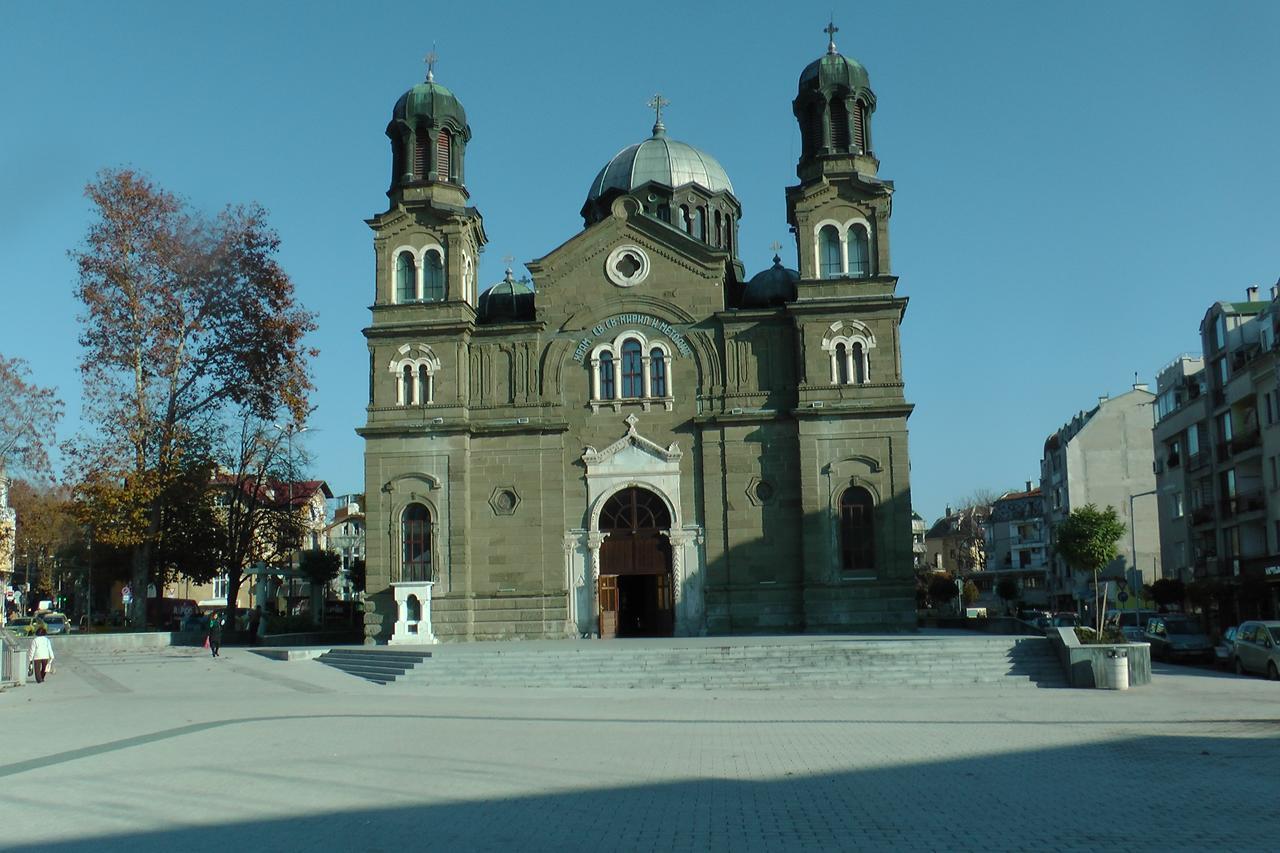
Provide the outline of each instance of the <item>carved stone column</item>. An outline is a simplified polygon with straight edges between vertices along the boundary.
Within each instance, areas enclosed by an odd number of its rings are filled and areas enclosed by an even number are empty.
[[[589,561],[591,569],[591,579],[586,600],[591,606],[590,629],[594,634],[599,635],[599,618],[597,597],[600,572],[600,553],[601,547],[608,534],[597,532],[588,533],[587,541],[589,552]]]

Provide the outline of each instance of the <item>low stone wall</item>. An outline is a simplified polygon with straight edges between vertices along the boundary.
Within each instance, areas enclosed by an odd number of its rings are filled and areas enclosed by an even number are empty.
[[[79,652],[95,652],[157,648],[164,648],[172,646],[200,646],[205,638],[203,632],[173,632],[157,631],[153,632],[92,633],[83,634],[79,633],[54,635],[50,637],[55,653],[65,650],[72,654]]]
[[[1139,643],[1104,645],[1085,645],[1080,643],[1073,628],[1049,628],[1048,637],[1059,658],[1071,687],[1082,688],[1111,688],[1109,669],[1106,662],[1112,649],[1125,649],[1128,661],[1128,683],[1130,687],[1150,684],[1152,674],[1149,644]]]
[[[945,616],[926,621],[926,626],[950,629],[956,629],[1003,635],[1024,636],[1042,636],[1045,632],[1028,622],[1013,617],[1005,616],[974,618],[955,616]]]

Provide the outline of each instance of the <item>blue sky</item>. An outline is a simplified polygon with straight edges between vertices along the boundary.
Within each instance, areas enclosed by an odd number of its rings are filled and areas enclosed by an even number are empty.
[[[385,209],[390,163],[384,129],[396,98],[423,76],[422,56],[436,44],[438,78],[463,100],[474,133],[467,157],[468,186],[491,240],[480,267],[482,284],[499,281],[507,254],[520,263],[543,255],[582,228],[578,211],[596,171],[618,150],[647,136],[653,118],[644,101],[657,90],[672,102],[663,115],[670,135],[709,151],[725,165],[743,207],[740,250],[749,275],[769,265],[775,239],[793,267],[795,250],[785,223],[784,188],[794,181],[799,135],[789,107],[800,70],[824,51],[829,3],[280,3],[223,1],[214,3],[6,2],[0,33],[0,353],[27,358],[39,383],[58,387],[69,407],[61,438],[79,428],[75,273],[65,253],[82,241],[90,215],[82,189],[100,167],[133,166],[206,210],[252,199],[267,207],[283,241],[280,259],[319,321],[315,428],[301,437],[335,492],[360,490],[368,357],[362,335],[374,286],[371,233],[361,220]],[[1120,393],[1198,343],[1198,322],[1212,300],[1241,300],[1248,284],[1271,285],[1280,275],[1279,156],[1280,4],[1272,2],[899,3],[837,5],[838,48],[867,66],[879,102],[872,127],[882,175],[897,182],[892,229],[893,265],[910,303],[903,330],[915,507],[929,520],[974,488],[1008,489],[1036,476],[1043,438],[1102,393]]]

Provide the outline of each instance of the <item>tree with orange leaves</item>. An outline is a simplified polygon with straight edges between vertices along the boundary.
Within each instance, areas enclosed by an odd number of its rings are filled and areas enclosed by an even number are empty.
[[[75,496],[81,518],[93,527],[95,540],[132,551],[133,622],[143,622],[147,584],[157,581],[158,555],[165,552],[166,518],[179,516],[177,502],[209,499],[207,494],[193,495],[191,473],[206,467],[230,422],[247,418],[305,418],[311,383],[309,363],[315,352],[304,340],[315,328],[314,315],[297,303],[293,282],[274,258],[280,243],[261,206],[229,206],[211,219],[133,170],[103,170],[85,190],[96,214],[83,247],[71,254],[78,268],[85,417],[98,431],[66,446],[76,472]]]

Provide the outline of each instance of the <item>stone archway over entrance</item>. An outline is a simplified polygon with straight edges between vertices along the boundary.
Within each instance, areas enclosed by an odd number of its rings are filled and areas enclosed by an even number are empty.
[[[671,547],[669,539],[672,519],[665,502],[653,491],[639,487],[630,487],[617,492],[606,501],[600,512],[598,531],[602,536],[597,596],[601,638],[635,636],[672,636],[674,627],[674,597]]]

